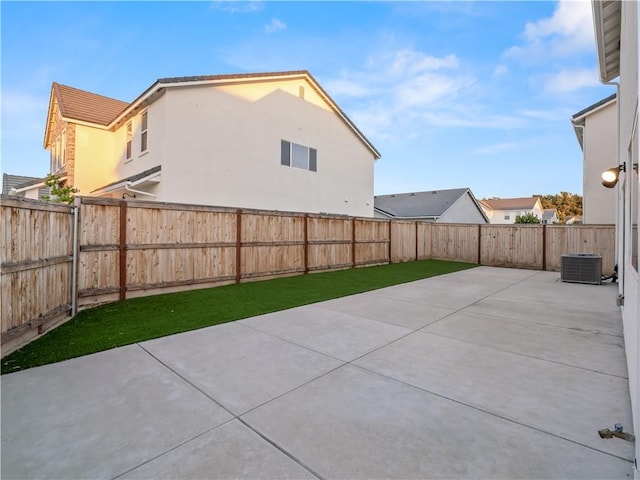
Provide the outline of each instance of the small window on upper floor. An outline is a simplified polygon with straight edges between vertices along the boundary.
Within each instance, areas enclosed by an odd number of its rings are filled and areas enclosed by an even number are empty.
[[[141,153],[145,152],[148,147],[148,133],[147,129],[148,123],[148,116],[147,118],[148,112],[146,111],[141,114],[141,134],[140,141],[141,139],[140,147]]]
[[[510,220],[510,215],[505,215],[504,218],[504,220]]]
[[[126,124],[126,145],[125,160],[130,160],[132,157],[132,123],[131,121]]]
[[[316,172],[317,170],[317,150],[312,148],[308,147],[284,140],[281,140],[281,165],[293,167]]]

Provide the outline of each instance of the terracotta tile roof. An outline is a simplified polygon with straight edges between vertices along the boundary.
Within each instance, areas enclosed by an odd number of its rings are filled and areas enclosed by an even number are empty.
[[[128,107],[129,103],[53,82],[53,87],[59,106],[61,114],[65,117],[106,126],[120,113]]]
[[[518,210],[531,209],[535,207],[538,197],[523,197],[519,198],[495,199],[484,199],[479,202],[493,210]]]

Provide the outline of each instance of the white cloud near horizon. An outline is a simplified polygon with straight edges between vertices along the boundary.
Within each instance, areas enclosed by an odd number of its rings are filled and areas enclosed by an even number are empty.
[[[472,153],[479,155],[483,155],[506,151],[511,150],[518,148],[518,144],[511,142],[507,142],[503,143],[499,143],[488,145],[475,149]]]
[[[237,13],[253,13],[261,11],[264,9],[264,0],[216,0],[211,3],[211,7],[225,12],[234,14]]]
[[[513,46],[505,51],[504,57],[528,61],[535,60],[543,60],[550,55],[554,57],[566,57],[575,53],[588,51],[593,49],[595,45],[593,27],[591,4],[590,0],[559,0],[552,16],[533,22],[527,22],[523,34],[524,44]]]
[[[286,29],[286,24],[282,21],[276,18],[273,18],[264,28],[266,33],[273,33]]]
[[[575,91],[585,87],[595,87],[599,85],[598,74],[596,68],[577,68],[575,69],[568,69],[545,76],[544,81],[544,92],[551,94],[562,94]]]

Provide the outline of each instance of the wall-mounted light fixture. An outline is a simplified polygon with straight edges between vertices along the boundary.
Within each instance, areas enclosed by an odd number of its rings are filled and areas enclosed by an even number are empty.
[[[619,179],[619,175],[621,171],[625,171],[625,164],[618,165],[620,166],[610,168],[604,171],[601,176],[602,178],[602,185],[607,188],[611,188],[615,187]]]

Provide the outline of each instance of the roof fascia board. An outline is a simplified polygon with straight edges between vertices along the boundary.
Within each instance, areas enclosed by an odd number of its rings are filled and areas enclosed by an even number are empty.
[[[579,116],[571,118],[572,123],[577,124],[581,121],[584,123],[584,120],[589,116],[607,107],[612,104],[614,104],[617,102],[617,98],[615,97],[610,100],[591,109],[585,112]]]
[[[52,84],[48,109],[44,139],[43,140],[43,146],[46,150],[48,143],[49,145],[49,140],[51,132],[51,122],[53,113],[54,95],[54,87]]]
[[[592,2],[593,19],[596,45],[596,52],[600,81],[603,82],[609,81],[606,78],[606,69],[605,54],[604,50],[605,46],[604,37],[604,30],[603,9],[604,7],[602,1],[594,0]]]

